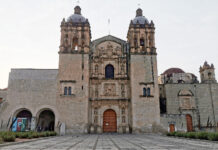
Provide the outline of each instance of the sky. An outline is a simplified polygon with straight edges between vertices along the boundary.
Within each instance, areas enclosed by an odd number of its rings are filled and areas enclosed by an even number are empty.
[[[186,72],[191,72],[198,76],[199,81],[199,68],[206,60],[218,67],[218,0],[80,0],[79,4],[82,9],[82,15],[90,20],[92,40],[108,35],[110,29],[110,34],[119,38],[126,40],[127,33],[130,20],[134,18],[136,9],[140,6],[143,10],[143,15],[149,20],[153,20],[156,28],[155,38],[156,42],[158,67],[158,74],[162,73],[167,69],[171,67],[178,67],[182,69]],[[58,53],[60,41],[60,24],[63,18],[68,18],[74,11],[74,7],[78,4],[77,0],[0,0],[0,88],[6,88],[8,84],[8,78],[11,68],[41,68],[45,69],[49,68],[54,69],[58,69]],[[108,25],[108,19],[110,19],[110,25]],[[218,71],[216,70],[216,78],[218,74]]]

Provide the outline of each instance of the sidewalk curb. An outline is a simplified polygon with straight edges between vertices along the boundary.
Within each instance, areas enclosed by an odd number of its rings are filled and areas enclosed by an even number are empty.
[[[0,148],[3,147],[8,146],[21,144],[26,143],[32,142],[45,139],[54,138],[58,136],[51,136],[49,137],[45,137],[32,139],[27,141],[17,142],[9,142],[4,144],[0,144]]]

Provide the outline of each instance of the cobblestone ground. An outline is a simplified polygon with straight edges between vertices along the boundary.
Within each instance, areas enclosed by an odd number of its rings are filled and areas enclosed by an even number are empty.
[[[88,135],[84,135],[57,137],[41,140],[31,142],[8,146],[0,148],[4,150],[27,150],[25,149],[32,150],[143,150],[147,149],[160,150],[174,150],[178,149],[197,150],[201,150],[218,149],[218,143],[206,141],[194,140],[174,138],[156,135],[146,135],[148,134],[143,135],[125,134],[122,135],[116,134],[90,135],[86,134]]]

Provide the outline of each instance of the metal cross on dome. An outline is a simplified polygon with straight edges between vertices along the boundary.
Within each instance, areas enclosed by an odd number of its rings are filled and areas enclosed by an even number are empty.
[[[140,3],[138,3],[138,7],[140,8]]]

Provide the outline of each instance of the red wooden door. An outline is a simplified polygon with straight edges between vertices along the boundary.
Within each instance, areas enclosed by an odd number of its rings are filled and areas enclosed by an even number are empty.
[[[170,132],[175,132],[175,128],[174,124],[170,124]]]
[[[116,121],[117,119],[115,111],[114,111],[110,109],[111,110],[106,110],[103,115],[103,132],[117,132],[117,121]]]
[[[189,132],[193,131],[192,120],[192,119],[191,115],[187,114],[186,116],[187,128],[188,133]]]

